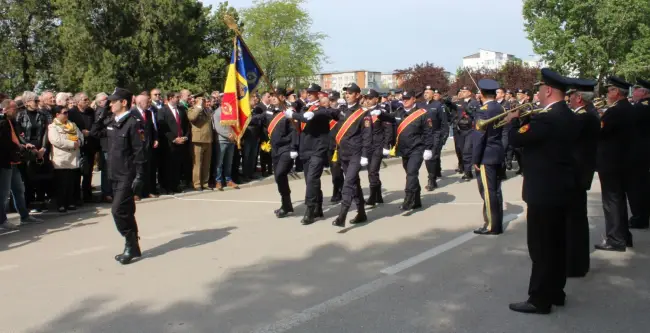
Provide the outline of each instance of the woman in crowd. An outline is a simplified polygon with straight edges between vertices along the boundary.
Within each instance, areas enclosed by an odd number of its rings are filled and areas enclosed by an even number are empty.
[[[76,125],[72,122],[68,120],[68,107],[57,105],[53,109],[54,120],[48,128],[48,138],[52,146],[51,160],[54,168],[54,174],[58,211],[63,214],[69,210],[75,210],[74,199],[75,173],[79,172],[80,164],[80,148],[83,143],[83,135]]]

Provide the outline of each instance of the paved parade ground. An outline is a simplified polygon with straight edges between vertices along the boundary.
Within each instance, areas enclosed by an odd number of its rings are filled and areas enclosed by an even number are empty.
[[[409,213],[400,212],[405,176],[402,166],[391,162],[381,173],[386,203],[368,211],[370,223],[342,229],[331,226],[339,206],[325,206],[325,218],[308,227],[300,224],[305,187],[303,179],[291,181],[292,198],[296,205],[295,216],[279,220],[271,213],[280,206],[275,183],[263,183],[234,190],[168,197],[137,204],[143,259],[123,267],[112,258],[122,250],[123,240],[115,229],[108,205],[62,216],[47,213],[45,223],[0,235],[0,332],[62,333],[67,332],[165,333],[292,332],[338,333],[343,332],[470,332],[474,333],[575,332],[647,332],[650,322],[650,233],[633,230],[635,248],[624,253],[592,253],[591,270],[586,278],[567,281],[567,305],[548,316],[516,314],[508,309],[508,303],[526,300],[530,265],[526,243],[525,205],[521,200],[522,177],[512,177],[503,184],[507,220],[512,220],[502,236],[475,236],[471,231],[482,224],[481,207],[476,181],[462,182],[454,172],[456,157],[448,153],[443,159],[444,178],[435,192],[423,192],[424,209]],[[588,196],[592,243],[599,243],[604,227],[599,184],[596,179]],[[327,204],[331,193],[331,177],[323,175],[323,190]],[[423,166],[420,176],[422,187],[427,181]],[[362,185],[367,190],[367,173],[362,172]]]

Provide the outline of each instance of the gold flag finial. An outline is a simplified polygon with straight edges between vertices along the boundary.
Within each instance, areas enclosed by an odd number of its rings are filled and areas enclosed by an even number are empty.
[[[229,28],[232,29],[235,33],[239,35],[240,34],[237,24],[235,20],[231,15],[227,14],[225,14],[224,17],[224,21]]]

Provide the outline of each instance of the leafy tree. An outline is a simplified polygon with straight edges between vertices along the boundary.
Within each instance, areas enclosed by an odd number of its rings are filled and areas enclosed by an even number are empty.
[[[616,0],[524,0],[523,12],[526,30],[536,53],[541,55],[552,67],[566,74],[576,74],[583,77],[593,77],[601,81],[607,75],[614,73],[622,73],[629,78],[637,75],[644,70],[642,58],[646,61],[645,69],[647,74],[647,59],[650,59],[650,36],[648,26],[650,19],[650,3],[646,0],[631,0],[624,2]]]
[[[530,89],[533,87],[534,83],[538,81],[540,74],[540,69],[538,68],[525,66],[520,63],[510,62],[500,68],[495,78],[500,84],[500,85],[506,89],[518,89],[516,88]]]
[[[407,90],[413,90],[417,92],[422,91],[425,86],[430,85],[434,88],[441,90],[442,93],[446,93],[449,88],[449,81],[445,73],[444,68],[436,66],[431,63],[427,62],[422,64],[417,64],[406,69],[397,70],[395,71],[398,81],[402,82],[400,88]]]
[[[290,81],[285,78],[312,77],[319,69],[321,64],[325,57],[321,42],[327,35],[309,32],[312,22],[307,11],[299,7],[306,1],[302,0],[255,0],[252,7],[242,11],[242,18],[246,26],[242,32],[246,42],[270,82],[274,82],[282,77],[287,85]]]

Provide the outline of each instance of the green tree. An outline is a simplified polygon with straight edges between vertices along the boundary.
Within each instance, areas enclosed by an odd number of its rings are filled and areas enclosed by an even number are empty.
[[[0,41],[4,50],[0,54],[0,62],[3,66],[0,70],[0,90],[15,95],[21,93],[25,90],[32,90],[37,86],[44,88],[50,88],[52,84],[52,68],[59,55],[57,49],[55,18],[52,13],[50,0],[24,0],[20,1],[0,0]]]
[[[528,38],[533,42],[534,51],[539,54],[554,68],[566,74],[576,73],[583,77],[594,77],[601,81],[607,75],[613,73],[624,74],[628,79],[638,75],[643,66],[641,59],[650,59],[650,36],[648,26],[650,19],[650,3],[646,0],[631,0],[623,2],[615,0],[524,0],[523,13]]]
[[[325,59],[324,53],[321,42],[327,36],[321,33],[314,33],[310,32],[312,21],[308,13],[300,7],[305,1],[301,0],[255,0],[252,7],[242,11],[242,18],[246,26],[243,30],[244,37],[247,44],[270,82],[274,82],[278,79],[285,79],[286,84],[295,83],[285,78],[311,77],[320,69],[320,65]]]

